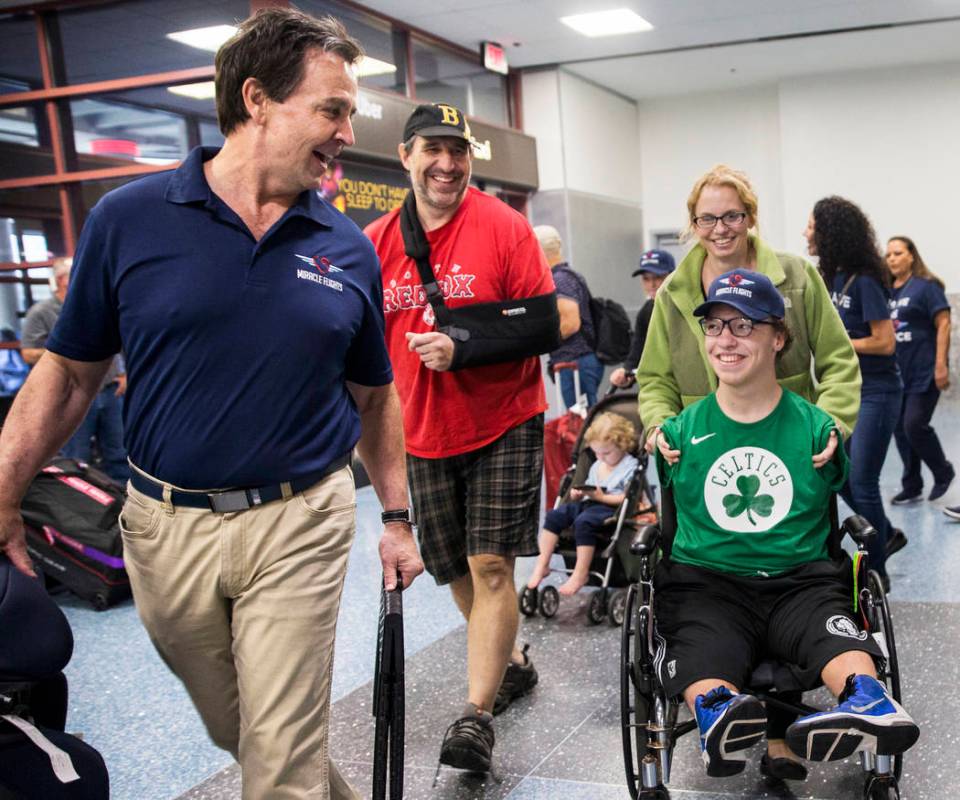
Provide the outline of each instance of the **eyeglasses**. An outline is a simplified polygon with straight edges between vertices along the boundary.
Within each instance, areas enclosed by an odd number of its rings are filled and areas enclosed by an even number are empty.
[[[736,227],[742,224],[748,216],[746,212],[740,211],[729,211],[718,217],[711,214],[706,214],[695,217],[693,221],[698,228],[703,229],[711,229],[715,227],[718,221],[722,220],[725,226],[730,227]]]
[[[727,319],[705,317],[700,319],[700,326],[705,336],[716,337],[721,335],[725,327],[729,327],[730,331],[734,337],[741,338],[749,337],[752,333],[755,326],[760,325],[769,325],[774,323],[766,321],[754,320],[743,317],[738,317]]]

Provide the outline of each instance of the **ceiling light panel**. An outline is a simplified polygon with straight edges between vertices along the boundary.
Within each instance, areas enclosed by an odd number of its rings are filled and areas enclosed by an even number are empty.
[[[191,29],[166,34],[167,38],[198,49],[216,52],[223,43],[236,33],[237,27],[228,25],[218,25],[201,28]]]
[[[597,37],[618,35],[648,31],[653,29],[653,25],[630,9],[620,8],[616,9],[562,17],[560,21],[569,27],[588,37]]]

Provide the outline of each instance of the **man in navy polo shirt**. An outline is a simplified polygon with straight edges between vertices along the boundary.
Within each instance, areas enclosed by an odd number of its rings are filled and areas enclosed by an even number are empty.
[[[47,349],[13,407],[0,443],[0,547],[23,572],[30,572],[18,510],[20,498],[32,477],[80,422],[114,354],[123,348],[127,361],[126,443],[134,471],[121,520],[127,566],[141,618],[162,657],[184,682],[214,741],[241,761],[244,799],[358,797],[328,760],[327,728],[334,633],[347,557],[355,529],[355,489],[348,457],[356,444],[387,513],[380,548],[386,586],[409,582],[423,569],[409,525],[401,415],[385,345],[379,265],[372,246],[355,225],[321,199],[316,190],[329,163],[354,142],[350,116],[356,109],[357,83],[351,68],[362,52],[338,22],[272,8],[244,22],[216,56],[217,110],[226,142],[221,150],[195,149],[177,170],[141,179],[106,195],[91,212],[79,241],[70,293]]]

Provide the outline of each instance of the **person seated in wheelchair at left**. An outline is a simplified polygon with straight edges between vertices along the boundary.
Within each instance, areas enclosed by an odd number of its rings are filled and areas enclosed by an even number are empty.
[[[682,696],[696,717],[707,774],[726,777],[743,771],[747,749],[763,738],[768,716],[761,700],[740,692],[763,656],[795,665],[803,685],[814,686],[820,679],[840,701],[832,710],[801,717],[786,729],[785,741],[769,740],[763,766],[779,765],[776,777],[803,778],[807,773],[795,757],[816,761],[843,759],[863,749],[887,756],[903,752],[917,740],[920,730],[878,680],[874,660],[883,654],[854,618],[850,560],[833,561],[828,554],[830,496],[843,486],[849,464],[830,415],[777,383],[775,359],[788,346],[790,335],[784,324],[784,301],[768,277],[748,270],[732,270],[717,278],[694,315],[700,317],[706,351],[718,382],[716,391],[663,423],[660,433],[668,450],[657,454],[661,479],[673,492],[678,523],[670,557],[658,565],[654,585],[655,618],[660,646],[655,658],[660,681],[669,696]]]
[[[573,527],[576,546],[576,557],[574,569],[567,581],[558,588],[560,594],[569,596],[574,594],[588,582],[590,566],[596,549],[597,535],[604,523],[625,498],[625,491],[638,465],[638,459],[630,453],[637,449],[637,433],[634,425],[622,415],[606,412],[597,415],[582,439],[597,457],[589,471],[585,486],[594,488],[572,488],[569,493],[570,501],[547,512],[539,541],[539,557],[527,585],[528,589],[535,590],[550,570],[550,560],[563,530]]]

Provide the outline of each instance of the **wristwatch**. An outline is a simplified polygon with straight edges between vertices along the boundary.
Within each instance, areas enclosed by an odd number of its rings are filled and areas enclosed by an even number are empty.
[[[385,524],[393,522],[400,522],[412,526],[414,525],[414,521],[412,511],[408,506],[407,508],[399,509],[384,510],[381,514],[381,522]]]

